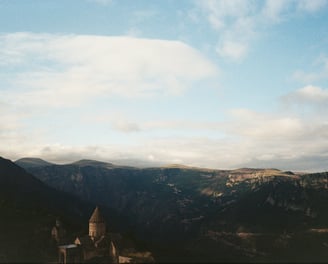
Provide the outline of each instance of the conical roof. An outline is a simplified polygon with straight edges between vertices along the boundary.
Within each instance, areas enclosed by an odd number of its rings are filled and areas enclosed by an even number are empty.
[[[100,212],[99,208],[97,207],[99,206],[97,206],[94,211],[89,221],[90,222],[94,222],[98,223],[101,222],[105,222],[105,220],[101,213]]]

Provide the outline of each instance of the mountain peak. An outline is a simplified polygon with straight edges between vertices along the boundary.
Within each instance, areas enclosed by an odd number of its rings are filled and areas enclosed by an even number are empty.
[[[16,160],[15,163],[19,166],[24,168],[35,167],[40,167],[53,165],[53,163],[51,163],[42,159],[38,158],[30,157],[27,157]]]
[[[72,163],[71,163],[72,165],[87,166],[94,166],[107,167],[111,167],[115,166],[111,163],[104,162],[95,160],[83,159]]]

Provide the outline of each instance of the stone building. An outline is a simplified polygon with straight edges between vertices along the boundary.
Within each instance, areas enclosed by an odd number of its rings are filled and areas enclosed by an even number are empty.
[[[59,243],[58,244],[59,263],[65,264],[68,263],[81,263],[86,262],[109,263],[119,263],[119,253],[116,244],[112,239],[110,234],[106,232],[106,225],[105,220],[100,211],[98,207],[96,207],[89,221],[89,234],[84,236],[76,237],[73,243],[63,245]],[[52,230],[52,236],[56,241],[60,241],[61,234],[60,224],[58,227],[56,222],[56,226]]]
[[[67,245],[59,245],[58,247],[59,259],[59,263],[65,264],[68,263],[81,263],[82,261],[81,248],[74,244],[69,244]]]
[[[89,260],[93,258],[107,258],[113,263],[118,263],[118,252],[115,245],[110,236],[106,231],[106,225],[105,220],[102,215],[98,207],[96,207],[89,221],[89,235],[82,236],[75,239],[74,244],[80,246],[82,250],[82,254],[83,260]]]
[[[98,207],[96,207],[89,221],[89,237],[93,240],[95,240],[104,237],[106,233],[106,226],[105,221],[103,217],[100,212],[100,211]]]

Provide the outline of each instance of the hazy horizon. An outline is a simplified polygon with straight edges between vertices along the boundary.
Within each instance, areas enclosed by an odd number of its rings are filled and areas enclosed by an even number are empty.
[[[106,161],[115,160],[137,160],[152,163],[175,164],[218,169],[233,169],[243,167],[272,168],[297,171],[328,171],[328,89],[327,85],[328,73],[328,0],[322,0],[205,0],[157,1],[79,0],[29,0],[0,0],[0,126],[1,156],[15,160],[24,157],[37,157],[48,161],[61,163],[85,159]]]
[[[85,161],[95,162],[108,163],[112,164],[115,166],[125,166],[139,168],[154,168],[177,167],[195,169],[216,170],[220,171],[221,170],[232,170],[247,169],[262,170],[260,169],[266,170],[270,170],[291,171],[295,173],[315,173],[326,172],[323,170],[321,171],[317,169],[291,170],[281,168],[279,169],[275,167],[270,167],[270,165],[261,167],[251,166],[245,166],[229,168],[222,167],[218,168],[202,166],[195,166],[191,164],[175,163],[167,163],[136,159],[86,159],[88,158],[75,159],[61,160],[59,156],[54,160],[47,160],[40,157],[19,157],[21,158],[11,160],[13,162],[24,161],[24,159],[30,159],[35,160],[33,159],[44,161],[54,165],[69,165],[80,162]],[[1,157],[6,159],[7,157]]]

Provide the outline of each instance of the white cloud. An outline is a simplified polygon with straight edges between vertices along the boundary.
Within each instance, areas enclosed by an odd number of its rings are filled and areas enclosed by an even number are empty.
[[[311,85],[309,85],[290,93],[283,97],[283,100],[288,103],[307,104],[316,104],[321,105],[323,104],[328,105],[328,91],[327,89],[323,89],[319,87]]]
[[[245,57],[250,47],[256,36],[260,35],[264,31],[278,23],[281,23],[291,18],[293,14],[300,12],[311,13],[317,12],[326,6],[328,2],[327,0],[268,0],[264,1],[248,0],[195,0],[196,9],[199,9],[200,17],[204,17],[212,28],[218,33],[218,45],[216,49],[219,55],[227,58],[231,58],[235,60],[239,60]],[[237,47],[233,45],[228,45],[228,43],[238,43]]]
[[[0,139],[2,143],[2,154],[12,158],[18,158],[22,156],[39,156],[51,160],[64,160],[87,157],[93,158],[120,157],[136,157],[142,148],[139,144],[137,147],[120,145],[101,147],[95,145],[85,146],[76,145],[70,146],[60,142],[54,143],[58,140],[78,142],[86,132],[79,133],[79,140],[67,138],[80,129],[84,130],[80,120],[75,120],[71,128],[63,124],[71,124],[72,120],[67,120],[73,117],[78,118],[87,111],[81,111],[86,107],[99,109],[97,104],[100,99],[104,103],[109,96],[118,96],[126,103],[130,100],[142,99],[146,97],[175,95],[180,94],[190,88],[197,88],[201,82],[217,78],[218,68],[198,51],[180,41],[173,41],[124,37],[93,36],[81,35],[61,35],[22,33],[0,35],[0,69],[6,73],[1,76],[0,100],[6,102],[4,106],[0,105],[2,123],[0,127]],[[144,128],[134,121],[118,116],[109,120],[106,126],[99,126],[93,130],[98,132],[99,127],[105,131],[114,130],[121,132],[136,132]],[[70,117],[60,116],[59,112],[66,113],[64,107],[78,106],[69,113]],[[148,157],[150,152],[145,152],[144,157]],[[97,118],[92,111],[91,118]],[[60,134],[65,136],[57,136],[56,130]],[[136,134],[132,133],[131,138]]]
[[[147,130],[152,129],[157,129],[178,130],[190,130],[188,131],[197,130],[220,130],[221,127],[222,129],[222,123],[218,122],[209,122],[193,120],[167,120],[165,121],[162,120],[158,121],[144,122],[142,125],[143,129]]]
[[[280,22],[283,20],[284,16],[291,6],[293,2],[293,0],[267,0],[265,3],[261,14],[264,20],[267,20],[274,23]]]
[[[133,132],[137,132],[141,130],[140,126],[137,123],[133,122],[128,122],[124,120],[119,120],[115,122],[111,122],[111,127],[114,129],[119,131],[128,133]]]
[[[229,130],[232,133],[245,137],[249,139],[253,139],[257,141],[262,141],[271,140],[276,141],[281,140],[286,141],[292,141],[299,138],[303,136],[304,131],[305,127],[301,119],[297,117],[281,116],[270,114],[263,114],[252,111],[248,109],[236,109],[231,111],[232,115],[235,119],[232,125],[230,125]]]
[[[148,96],[166,94],[176,94],[189,88],[189,84],[215,77],[218,69],[197,51],[182,42],[131,38],[132,37],[113,37],[35,34],[21,33],[0,36],[0,66],[6,69],[14,77],[8,88],[0,90],[1,98],[0,109],[2,120],[0,127],[0,140],[2,144],[2,155],[18,158],[22,155],[42,157],[49,160],[65,162],[85,158],[105,160],[124,158],[149,160],[219,168],[234,168],[239,165],[285,164],[286,168],[297,169],[307,156],[309,161],[308,167],[315,164],[314,157],[325,157],[328,147],[328,121],[325,115],[303,116],[299,113],[260,113],[247,109],[236,109],[232,111],[232,120],[223,123],[192,120],[161,120],[139,121],[137,118],[117,115],[108,119],[107,123],[111,129],[127,133],[130,140],[136,139],[133,145],[124,143],[95,145],[66,145],[62,143],[47,144],[49,137],[42,138],[43,134],[30,128],[38,122],[36,120],[26,129],[26,117],[22,111],[27,109],[37,111],[40,105],[45,112],[52,106],[58,107],[76,105],[109,96],[117,95],[125,97]],[[328,90],[315,86],[309,85],[285,96],[291,102],[301,104],[323,105],[328,102]],[[237,59],[247,54],[247,47],[244,42],[232,42],[225,48],[232,58]],[[178,131],[177,135],[161,136],[166,133],[146,133],[151,130],[165,132]],[[234,25],[234,32],[240,32],[242,23],[240,19]],[[226,32],[226,39],[235,37]],[[192,136],[191,131],[196,131],[198,136]],[[206,132],[204,137],[200,137],[202,131]],[[253,19],[243,18],[252,23]],[[95,118],[94,113],[90,113],[91,118]],[[207,134],[211,129],[211,138]],[[296,167],[288,166],[288,162]]]
[[[79,103],[96,97],[118,95],[127,97],[179,94],[190,87],[193,83],[215,77],[218,71],[216,66],[191,47],[179,41],[172,41],[126,37],[91,36],[85,35],[60,35],[21,33],[0,36],[0,55],[2,67],[10,66],[16,70],[15,77],[11,84],[18,92],[12,92],[12,98],[19,101],[36,105],[41,104],[46,105],[61,106]]]
[[[234,60],[239,60],[246,56],[247,51],[247,47],[246,44],[235,42],[229,41],[225,41],[225,42],[219,45],[218,45],[216,50],[217,52],[220,56],[230,58]]]
[[[315,12],[326,6],[328,3],[328,1],[326,0],[298,0],[297,2],[299,10],[300,9],[309,12]]]
[[[295,96],[302,100],[316,102],[328,101],[328,90],[325,90],[319,87],[318,87],[310,85],[298,90],[295,94]]]
[[[258,9],[257,5],[255,5],[255,1],[235,0],[222,0],[218,1],[212,0],[207,0],[203,1],[196,1],[196,5],[203,13],[214,30],[218,31],[219,37],[219,43],[216,48],[218,55],[229,59],[238,60],[242,59],[246,54],[248,50],[248,46],[251,39],[255,33],[254,28],[255,15]]]
[[[214,29],[220,30],[227,26],[229,26],[227,22],[230,20],[239,19],[237,18],[248,16],[252,10],[254,6],[253,5],[254,1],[236,0],[207,0],[203,1],[196,1],[197,5],[206,12],[208,13],[208,19]]]
[[[295,80],[306,84],[311,83],[322,80],[328,78],[328,58],[322,55],[313,63],[313,66],[316,66],[317,68],[315,71],[311,72],[305,72],[301,70],[297,70],[292,74],[292,78]]]
[[[271,167],[277,167],[281,169],[299,170],[304,169],[316,170],[325,169],[322,160],[326,155],[328,147],[328,121],[325,115],[316,118],[299,116],[288,112],[274,113],[261,113],[246,109],[235,109],[231,111],[232,119],[224,123],[189,122],[169,121],[162,121],[141,123],[124,120],[116,124],[119,131],[129,132],[151,129],[183,129],[192,130],[213,129],[224,136],[210,138],[206,136],[192,136],[188,133],[179,137],[171,135],[163,136],[154,136],[154,134],[140,133],[128,135],[135,137],[134,143],[118,143],[95,145],[68,145],[57,143],[48,144],[31,142],[27,140],[13,141],[14,148],[3,148],[2,153],[11,158],[19,158],[17,152],[21,155],[41,157],[54,162],[69,162],[84,158],[88,158],[109,161],[124,159],[150,160],[167,164],[174,163],[213,168],[234,168],[242,166]],[[16,153],[12,153],[12,149],[16,149]],[[17,141],[23,143],[17,145]]]
[[[233,168],[250,165],[260,167],[270,164],[282,169],[308,169],[312,166],[319,166],[314,158],[326,155],[328,147],[328,120],[323,116],[316,118],[306,118],[288,112],[274,113],[261,113],[246,109],[233,109],[231,113],[232,119],[224,123],[196,122],[163,121],[139,123],[123,122],[122,127],[118,128],[127,132],[154,129],[174,129],[201,130],[212,129],[223,136],[211,138],[204,136],[191,136],[190,133],[180,137],[171,135],[154,137],[143,133],[136,135],[138,139],[133,145],[114,144],[110,145],[77,147],[70,147],[58,145],[52,145],[45,148],[40,148],[35,154],[54,159],[59,157],[74,160],[85,157],[106,160],[113,160],[122,158],[129,159],[138,159],[149,160],[150,155],[153,160],[165,163],[180,163],[195,166],[218,168]],[[307,157],[309,162],[304,167],[302,163]],[[287,166],[289,161],[291,165]]]
[[[317,170],[328,169],[322,161],[327,156],[328,144],[328,118],[324,115],[319,115],[315,112],[306,117],[300,112],[290,112],[285,109],[271,113],[262,113],[247,109],[231,109],[230,118],[223,122],[202,122],[177,120],[140,123],[139,127],[145,130],[152,129],[172,129],[176,130],[183,129],[190,131],[196,130],[198,136],[190,136],[180,137],[170,137],[144,138],[140,143],[143,147],[139,154],[145,156],[150,153],[155,159],[168,163],[176,162],[196,166],[220,168],[234,168],[242,166],[268,167],[277,167],[281,169],[300,170]],[[328,92],[320,87],[308,86],[287,95],[293,97],[293,100],[300,100],[304,103],[316,104],[328,102]],[[208,135],[200,137],[202,130],[211,130],[218,133],[216,137],[209,138]]]
[[[235,150],[231,151],[232,155],[237,151],[241,158],[236,160],[236,164],[241,164],[238,166],[276,167],[283,169],[300,170],[304,169],[309,170],[315,170],[328,169],[322,161],[323,157],[327,157],[328,143],[328,135],[327,131],[328,125],[328,120],[325,115],[318,116],[316,112],[309,116],[305,116],[300,113],[289,112],[285,110],[278,113],[260,113],[252,111],[248,109],[234,109],[232,113],[233,118],[227,126],[227,131],[232,137],[240,139]],[[300,92],[311,93],[310,97],[314,95],[318,96],[317,90],[313,91],[304,90]],[[323,92],[319,90],[319,95]]]
[[[109,114],[99,115],[98,114],[96,118],[92,115],[85,117],[85,121],[90,123],[91,122],[97,124],[109,124],[111,128],[117,131],[122,132],[128,133],[133,132],[144,132],[146,133],[152,131],[169,131],[175,133],[178,131],[186,131],[191,132],[196,131],[199,133],[203,131],[216,131],[218,132],[224,128],[224,123],[222,122],[196,120],[178,119],[161,119],[157,120],[141,121],[136,118],[128,117],[124,114],[120,113],[107,113]]]

